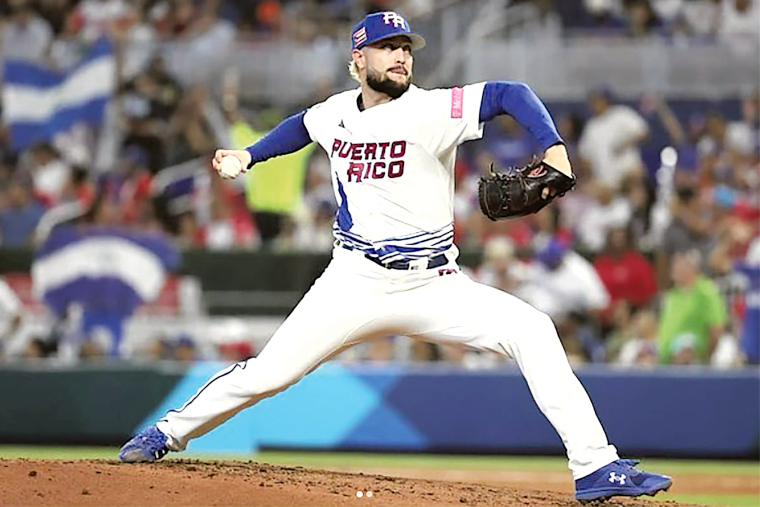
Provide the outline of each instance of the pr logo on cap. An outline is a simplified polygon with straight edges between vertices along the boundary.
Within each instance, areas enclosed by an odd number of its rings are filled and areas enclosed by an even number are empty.
[[[404,18],[396,13],[391,11],[383,12],[383,20],[386,25],[392,23],[395,27],[399,27],[407,31],[409,30],[409,26]]]

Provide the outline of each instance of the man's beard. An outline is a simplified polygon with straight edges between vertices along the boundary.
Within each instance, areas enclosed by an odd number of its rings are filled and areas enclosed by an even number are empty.
[[[387,77],[383,78],[380,73],[372,69],[368,69],[367,74],[367,85],[374,90],[378,92],[383,93],[389,96],[393,99],[396,99],[403,95],[409,88],[411,81],[411,73],[408,74],[408,78],[405,83],[399,83],[394,81]]]

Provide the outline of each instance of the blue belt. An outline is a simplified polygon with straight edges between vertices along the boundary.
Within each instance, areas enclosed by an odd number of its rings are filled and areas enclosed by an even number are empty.
[[[387,269],[404,270],[411,270],[410,263],[415,261],[405,260],[399,260],[385,263],[376,257],[371,256],[368,254],[364,254],[365,258]],[[431,269],[445,265],[448,263],[448,259],[445,254],[439,254],[429,258],[426,269]],[[338,245],[348,250],[355,250],[339,240]]]

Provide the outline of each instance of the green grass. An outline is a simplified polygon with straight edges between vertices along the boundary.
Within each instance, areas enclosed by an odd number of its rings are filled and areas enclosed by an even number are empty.
[[[475,470],[567,471],[567,461],[561,457],[490,456],[464,455],[382,454],[305,452],[293,451],[265,451],[254,454],[209,454],[189,452],[169,456],[199,459],[232,460],[254,460],[274,464],[311,467],[352,467],[421,468]],[[753,475],[760,473],[760,464],[756,462],[738,461],[647,459],[642,463],[649,469],[670,473],[728,474]],[[59,459],[116,459],[117,448],[91,447],[48,447],[26,446],[0,446],[0,458]]]
[[[565,459],[560,457],[535,457],[392,454],[290,452],[265,451],[254,455],[225,455],[188,452],[174,456],[186,458],[222,460],[253,460],[274,464],[319,468],[324,467],[422,468],[437,469],[541,471],[566,471],[570,480]],[[647,469],[672,474],[744,475],[757,476],[760,471],[760,463],[739,461],[647,459],[643,463]],[[116,460],[117,448],[73,447],[0,446],[0,458],[57,459],[97,459]],[[760,507],[760,491],[758,495],[680,494],[669,494],[658,496],[657,500],[670,500],[695,504],[730,507]]]
[[[256,455],[256,460],[274,464],[308,466],[334,466],[338,467],[351,466],[365,466],[399,468],[426,468],[472,470],[511,470],[534,471],[567,471],[567,461],[560,457],[487,456],[453,455],[377,454],[279,452],[264,451]],[[646,468],[671,473],[728,474],[757,475],[760,471],[760,465],[756,462],[731,461],[654,459],[646,459],[642,463]]]
[[[55,459],[64,459],[68,460],[77,459],[116,459],[117,449],[113,448],[91,447],[54,447],[22,446],[0,446],[0,458]]]

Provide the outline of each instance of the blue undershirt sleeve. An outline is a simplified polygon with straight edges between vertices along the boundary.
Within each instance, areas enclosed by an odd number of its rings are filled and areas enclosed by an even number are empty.
[[[273,157],[294,152],[306,146],[312,142],[309,134],[304,124],[304,117],[306,110],[287,118],[280,123],[272,130],[252,145],[245,148],[251,155],[252,160],[249,168],[256,163],[261,162]]]
[[[563,142],[547,109],[530,87],[524,83],[512,81],[492,81],[485,84],[481,101],[479,116],[480,122],[486,122],[501,114],[509,114],[524,128],[533,135],[544,151],[553,145]]]

